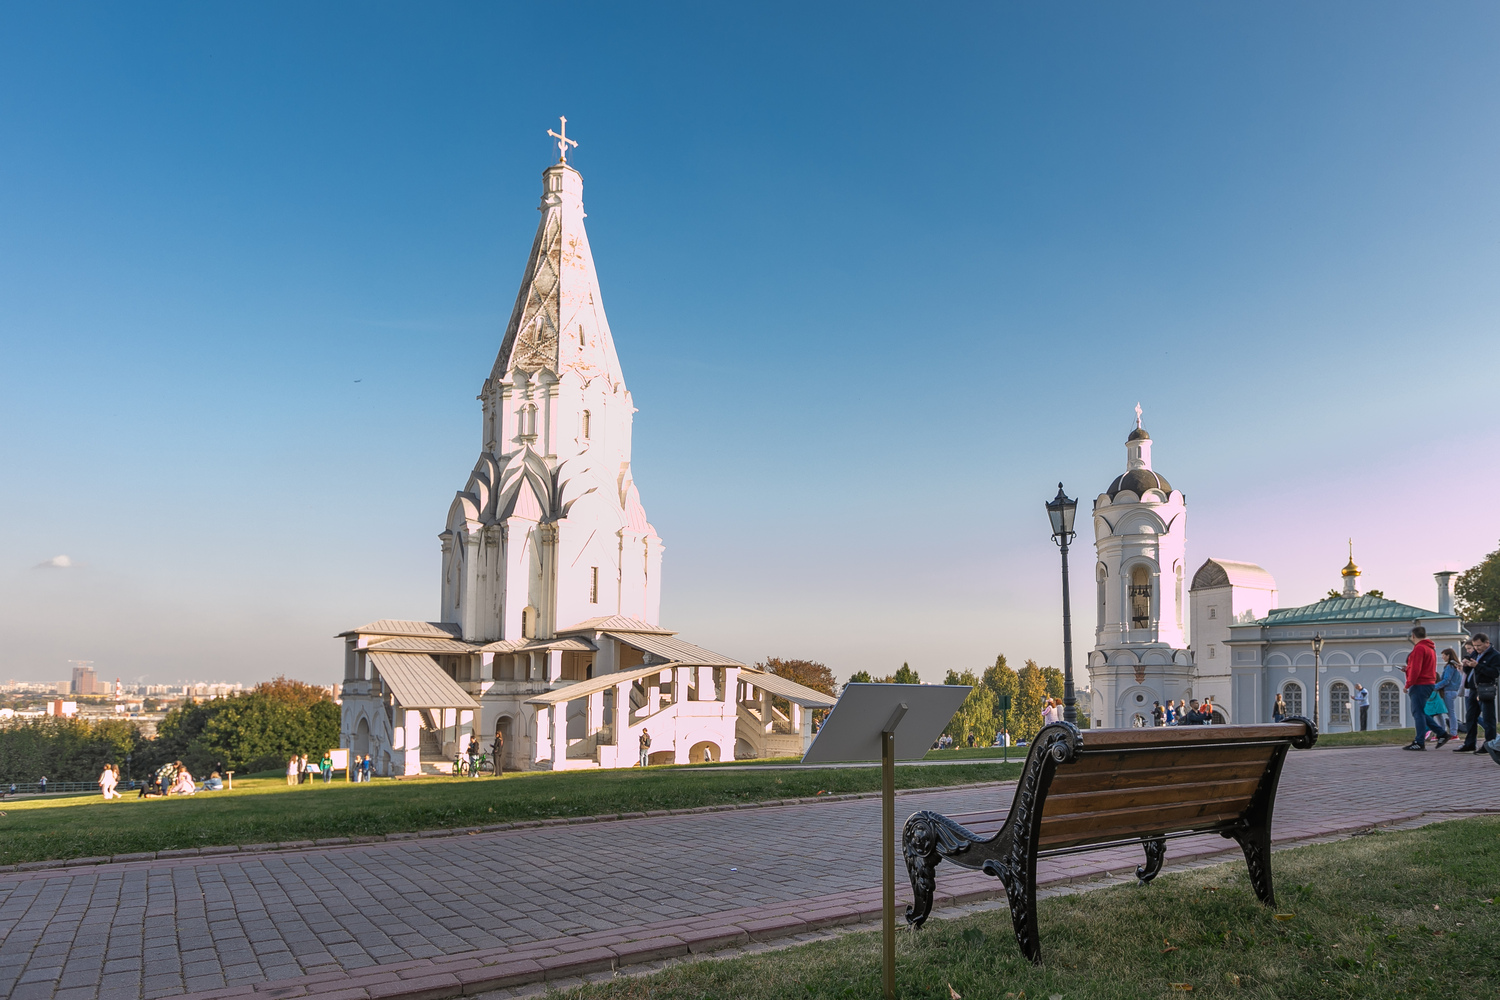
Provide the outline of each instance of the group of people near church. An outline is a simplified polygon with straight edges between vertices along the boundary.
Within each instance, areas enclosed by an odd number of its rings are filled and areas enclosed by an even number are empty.
[[[297,785],[311,781],[313,774],[321,774],[324,784],[331,782],[333,767],[333,762],[330,754],[326,752],[316,765],[311,764],[306,754],[292,756],[288,762],[286,773],[288,785]]]
[[[1461,732],[1466,736],[1455,752],[1490,753],[1493,757],[1500,746],[1496,745],[1496,688],[1500,683],[1500,652],[1493,647],[1487,634],[1477,632],[1462,647],[1462,654],[1450,647],[1442,651],[1440,665],[1434,642],[1427,638],[1425,628],[1417,625],[1408,634],[1414,648],[1402,668],[1415,732],[1413,742],[1402,747],[1409,751],[1423,751],[1430,739],[1439,750]],[[1463,720],[1459,723],[1455,709],[1459,698],[1464,702]],[[1478,741],[1480,727],[1484,729],[1484,741]]]
[[[1213,724],[1214,705],[1212,695],[1205,697],[1201,704],[1197,699],[1178,699],[1175,703],[1169,698],[1164,705],[1159,701],[1153,702],[1152,717],[1153,727]]]
[[[188,769],[180,759],[161,766],[147,783],[140,787],[138,798],[145,798],[154,796],[193,795],[202,790],[216,791],[224,789],[223,780],[219,771],[214,769],[209,778],[201,784],[197,783]],[[101,773],[100,784],[105,798],[120,797],[114,787],[118,784],[119,772],[118,767],[111,765],[106,768],[106,773],[112,773],[114,780],[106,787],[105,776]]]

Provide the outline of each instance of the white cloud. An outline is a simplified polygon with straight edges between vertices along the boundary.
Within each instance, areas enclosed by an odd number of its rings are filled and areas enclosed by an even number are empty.
[[[61,554],[36,565],[33,569],[65,569],[74,568],[76,565],[67,554]]]

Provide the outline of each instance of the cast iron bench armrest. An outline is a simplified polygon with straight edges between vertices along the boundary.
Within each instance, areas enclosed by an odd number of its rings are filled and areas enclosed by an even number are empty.
[[[1046,725],[1031,746],[1004,826],[991,837],[979,836],[943,814],[924,810],[911,815],[904,828],[902,847],[915,898],[906,911],[907,922],[919,927],[929,916],[936,885],[936,865],[943,860],[999,878],[1005,887],[1019,949],[1034,963],[1042,960],[1034,915],[1037,859],[1140,844],[1147,862],[1136,870],[1141,884],[1149,883],[1162,869],[1166,840],[1213,833],[1236,840],[1244,853],[1256,896],[1268,906],[1274,905],[1270,860],[1271,819],[1282,766],[1289,747],[1310,748],[1318,738],[1315,724],[1298,716],[1279,724],[1082,731],[1066,721]],[[1044,835],[1043,821],[1055,777],[1061,772],[1069,790],[1058,795],[1060,814],[1051,817],[1052,830]],[[1107,769],[1092,766],[1114,756],[1113,766]],[[1226,770],[1240,772],[1233,780],[1223,777]]]

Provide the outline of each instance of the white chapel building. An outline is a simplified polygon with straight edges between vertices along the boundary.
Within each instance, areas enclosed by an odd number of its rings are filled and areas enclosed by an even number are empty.
[[[346,642],[342,745],[375,759],[377,773],[396,776],[441,771],[474,735],[487,751],[498,732],[507,769],[557,769],[638,765],[640,735],[649,733],[651,764],[799,754],[812,737],[810,709],[830,707],[835,699],[682,640],[660,624],[663,541],[647,515],[630,467],[633,407],[607,319],[585,227],[580,173],[565,161],[571,141],[559,136],[560,160],[544,171],[540,219],[515,305],[493,368],[480,386],[480,457],[447,512],[441,543],[440,606],[436,621],[380,620],[340,634]]]

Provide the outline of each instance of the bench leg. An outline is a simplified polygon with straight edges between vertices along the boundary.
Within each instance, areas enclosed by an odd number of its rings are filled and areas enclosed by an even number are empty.
[[[1019,948],[1024,956],[1034,964],[1040,965],[1042,961],[1036,915],[1035,884],[1035,873],[1033,868],[1029,878],[1016,862],[1021,859],[1014,859],[1010,862],[993,860],[986,861],[983,867],[984,872],[1001,880],[1005,888],[1008,902],[1011,912],[1015,937]]]
[[[1261,824],[1232,834],[1239,844],[1245,856],[1252,886],[1259,900],[1265,905],[1274,907],[1275,903],[1271,867],[1271,841],[1269,824]]]
[[[1143,838],[1142,842],[1146,857],[1145,865],[1137,867],[1136,874],[1140,885],[1146,885],[1159,874],[1164,862],[1165,852],[1165,838]]]

